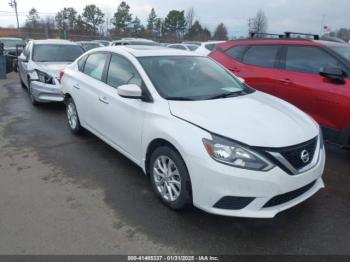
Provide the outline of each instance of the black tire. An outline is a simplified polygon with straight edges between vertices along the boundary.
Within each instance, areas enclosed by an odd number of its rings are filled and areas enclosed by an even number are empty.
[[[20,82],[22,88],[25,89],[27,88],[24,83],[21,77],[20,71],[19,73],[18,71],[18,75]]]
[[[83,127],[81,126],[77,110],[73,99],[72,98],[68,98],[66,101],[66,112],[68,123],[68,125],[73,133],[77,135],[82,134],[83,132]],[[71,118],[70,118],[70,114],[69,110],[73,110],[76,117],[75,121]],[[71,116],[72,117],[73,117],[72,115]],[[74,123],[76,124],[73,124]]]
[[[19,75],[20,83],[22,88],[25,89],[27,88],[21,78],[20,73]]]
[[[170,147],[166,146],[161,146],[154,150],[151,156],[149,164],[149,174],[152,187],[155,193],[159,198],[162,202],[164,204],[172,209],[176,210],[180,210],[185,208],[191,205],[192,203],[191,183],[189,174],[185,163],[181,156],[177,151]],[[166,199],[162,196],[157,187],[155,179],[155,173],[154,169],[155,161],[161,156],[165,156],[172,160],[175,164],[181,178],[181,188],[180,193],[176,200],[172,201]]]
[[[32,93],[32,90],[31,85],[29,79],[28,82],[28,92],[31,103],[33,106],[38,106],[40,104],[36,99]]]

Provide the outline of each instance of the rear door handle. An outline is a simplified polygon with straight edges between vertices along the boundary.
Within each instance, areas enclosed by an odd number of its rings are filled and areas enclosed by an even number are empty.
[[[105,97],[99,97],[99,101],[105,104],[109,104],[108,99]]]
[[[240,69],[236,67],[232,67],[234,68],[229,68],[230,71],[235,72],[240,72]]]
[[[279,79],[279,83],[280,82],[284,84],[290,84],[294,82],[292,81],[288,78],[284,78],[286,79]]]
[[[74,88],[79,90],[80,88],[79,84],[74,84],[73,86]]]

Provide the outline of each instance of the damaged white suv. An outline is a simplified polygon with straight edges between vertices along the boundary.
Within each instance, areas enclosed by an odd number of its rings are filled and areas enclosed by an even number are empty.
[[[268,218],[309,198],[324,186],[322,178],[325,162],[325,153],[321,131],[317,123],[310,117],[295,107],[279,99],[252,89],[210,58],[189,52],[158,47],[136,46],[108,47],[95,49],[85,54],[65,69],[61,80],[66,103],[68,123],[74,133],[87,129],[96,135],[140,166],[149,177],[154,191],[165,205],[178,210],[190,204],[211,213],[230,216],[255,217]]]

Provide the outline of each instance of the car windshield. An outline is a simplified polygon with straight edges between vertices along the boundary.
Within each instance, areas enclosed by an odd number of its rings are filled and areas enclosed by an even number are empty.
[[[192,51],[194,51],[200,47],[197,45],[185,45]]]
[[[76,45],[58,44],[41,44],[39,45],[35,45],[33,53],[33,61],[40,62],[72,62],[82,54],[84,53],[84,51],[81,47]]]
[[[18,45],[23,45],[21,46],[25,45],[24,41],[20,39],[0,39],[0,42],[4,44],[4,47],[14,48]]]
[[[88,51],[92,49],[100,47],[101,46],[97,43],[83,43],[82,45],[85,50]]]
[[[337,53],[350,62],[350,46],[348,47],[342,46],[344,47],[331,47],[331,49]]]
[[[207,57],[183,56],[162,56],[160,57],[141,57],[139,60],[160,95],[164,98],[170,100],[202,100],[222,98],[247,94],[255,91],[242,83],[229,72]]]

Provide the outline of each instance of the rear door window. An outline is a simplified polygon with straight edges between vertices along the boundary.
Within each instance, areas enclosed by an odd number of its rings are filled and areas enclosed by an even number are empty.
[[[85,64],[85,62],[88,56],[86,55],[84,56],[77,61],[78,69],[78,70],[82,72]]]
[[[242,58],[245,51],[248,47],[246,46],[235,46],[231,48],[226,51],[226,54],[235,60],[240,61],[242,61]]]
[[[98,80],[102,81],[103,77],[104,69],[106,61],[107,61],[108,55],[107,53],[94,53],[90,55],[89,56],[86,61],[83,72],[87,75],[97,80]]]
[[[111,86],[116,88],[122,85],[129,84],[135,84],[141,87],[142,83],[141,77],[140,76],[133,65],[127,59],[122,57],[118,55],[112,55],[112,56],[109,67],[107,77],[107,84]]]
[[[250,46],[244,55],[243,59],[243,63],[257,66],[273,68],[275,64],[280,46],[276,45],[262,45],[258,46]]]
[[[317,47],[309,46],[289,46],[287,50],[286,59],[286,70],[307,73],[318,74],[322,68],[327,67],[343,67],[339,61],[323,50]]]
[[[211,51],[215,49],[213,48],[215,48],[217,44],[207,44],[206,43],[205,48]]]

